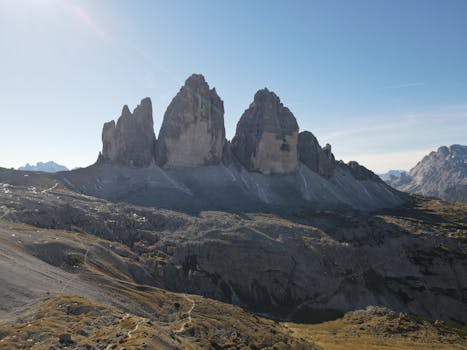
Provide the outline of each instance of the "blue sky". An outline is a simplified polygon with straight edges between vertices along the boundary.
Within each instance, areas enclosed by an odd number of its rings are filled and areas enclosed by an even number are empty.
[[[202,73],[224,101],[227,138],[233,137],[238,119],[250,103],[256,90],[267,87],[275,91],[296,116],[301,129],[313,131],[322,144],[331,143],[336,157],[347,161],[355,159],[378,173],[395,168],[409,169],[424,154],[440,146],[456,143],[467,144],[467,0],[343,1],[283,1],[263,0],[237,1],[67,0],[0,0],[0,166],[15,167],[30,162],[53,160],[71,167],[88,165],[94,162],[101,147],[100,134],[104,122],[118,117],[124,103],[134,108],[141,98],[148,96],[153,100],[156,134],[166,108],[190,73]]]

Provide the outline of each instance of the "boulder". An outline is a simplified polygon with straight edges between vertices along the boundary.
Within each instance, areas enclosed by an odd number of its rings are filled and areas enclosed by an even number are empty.
[[[165,113],[158,140],[156,156],[157,163],[164,168],[196,167],[206,165],[213,165],[221,162],[225,143],[224,110],[223,102],[217,94],[215,88],[211,89],[202,75],[194,74],[186,80],[185,84],[171,102]]]
[[[75,342],[72,338],[71,334],[62,334],[60,335],[59,336],[59,343],[65,346],[69,346],[75,344]]]
[[[151,100],[148,98],[144,98],[131,114],[127,104],[123,107],[122,112],[116,123],[112,121],[105,123],[103,128],[102,135],[103,148],[99,158],[100,162],[109,163],[113,163],[125,166],[136,167],[142,167],[150,165],[154,159],[155,144],[156,140],[154,131]]]
[[[299,164],[297,148],[299,127],[295,118],[289,109],[282,104],[279,98],[275,93],[265,88],[256,93],[253,101],[249,107],[243,114],[238,123],[235,136],[232,141],[232,151],[240,162],[250,171],[256,171],[265,174],[286,174],[296,172]]]

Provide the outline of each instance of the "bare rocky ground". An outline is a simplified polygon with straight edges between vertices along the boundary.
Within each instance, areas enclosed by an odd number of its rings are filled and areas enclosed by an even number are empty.
[[[340,211],[302,211],[282,213],[244,213],[205,211],[194,214],[115,203],[73,192],[46,175],[1,171],[0,191],[0,348],[54,349],[64,347],[80,349],[194,348],[281,349],[338,348],[331,340],[336,334],[350,340],[369,333],[357,326],[361,320],[344,313],[374,305],[383,306],[407,317],[409,324],[426,324],[398,342],[401,348],[416,348],[424,331],[432,343],[454,348],[465,348],[465,329],[455,321],[466,322],[467,308],[467,249],[467,205],[414,197],[404,207],[376,212]],[[363,322],[381,323],[382,333],[395,318],[370,313]],[[263,316],[284,321],[305,321],[305,325],[272,321]],[[391,343],[394,337],[371,332]],[[331,322],[342,322],[346,327],[336,328]]]
[[[0,220],[0,245],[2,249],[0,257],[1,285],[0,294],[2,308],[0,316],[0,349],[221,349],[226,348],[243,349],[315,349],[311,342],[290,336],[290,331],[278,322],[259,317],[238,307],[195,295],[170,292],[156,287],[135,282],[132,276],[132,268],[137,260],[125,246],[83,233],[51,229],[41,229],[21,223],[13,223]]]

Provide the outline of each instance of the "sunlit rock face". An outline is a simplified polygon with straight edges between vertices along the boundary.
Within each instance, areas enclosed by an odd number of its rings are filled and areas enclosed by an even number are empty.
[[[148,98],[144,98],[131,114],[128,106],[124,106],[121,114],[116,123],[112,121],[105,123],[103,128],[102,135],[103,148],[99,158],[101,162],[111,163],[133,167],[139,167],[151,165],[154,159],[155,144],[156,140],[154,131],[151,100]]]
[[[417,193],[426,196],[431,196],[450,201],[460,201],[467,202],[467,146],[454,144],[448,147],[443,145],[436,151],[431,152],[427,155],[412,168],[408,174],[404,173],[399,176],[392,177],[388,182],[391,186],[401,191]]]
[[[286,174],[296,172],[299,164],[297,148],[298,138],[298,125],[295,118],[288,108],[283,105],[277,95],[265,88],[256,93],[253,102],[243,114],[237,125],[236,134],[232,141],[232,151],[240,162],[250,171],[256,171],[266,174]]]
[[[224,110],[223,102],[217,94],[215,88],[211,89],[202,75],[194,74],[186,80],[185,84],[171,102],[166,111],[159,135],[156,158],[158,164],[165,168],[196,167],[206,165],[213,165],[221,162],[225,143]]]

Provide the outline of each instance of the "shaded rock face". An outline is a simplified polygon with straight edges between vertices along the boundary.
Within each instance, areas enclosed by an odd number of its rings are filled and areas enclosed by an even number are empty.
[[[432,196],[451,201],[462,201],[467,202],[467,146],[461,145],[452,145],[448,147],[444,146],[439,148],[436,152],[432,152],[423,158],[415,167],[410,170],[409,174],[404,173],[398,177],[394,176],[387,181],[390,185],[402,191],[412,192],[428,196]]]
[[[347,170],[358,181],[369,180],[379,182],[383,181],[374,173],[355,161],[351,161],[346,164],[342,161],[336,161],[330,144],[326,144],[323,148],[321,148],[315,136],[310,131],[304,131],[299,134],[298,141],[299,160],[311,170],[328,179],[332,177],[337,166]]]
[[[299,133],[298,140],[298,146],[299,160],[311,170],[326,178],[329,178],[333,175],[336,164],[334,157],[331,151],[331,147],[328,143],[324,148],[321,148],[315,136],[310,131],[304,131]]]
[[[349,169],[353,177],[358,180],[369,180],[378,182],[382,182],[382,181],[379,176],[372,172],[372,171],[361,165],[358,162],[354,161],[350,161],[346,164],[340,164],[343,166]]]
[[[298,125],[295,118],[288,108],[283,105],[277,95],[265,88],[256,93],[253,102],[243,114],[237,125],[236,134],[232,141],[232,151],[241,163],[250,171],[256,171],[266,174],[284,174],[296,172],[299,164],[297,148],[298,140]]]
[[[185,84],[171,102],[166,111],[159,135],[156,159],[159,165],[165,168],[194,167],[221,163],[225,141],[224,110],[223,102],[217,94],[214,88],[210,89],[203,76],[195,74],[186,79]]]
[[[148,166],[153,162],[155,145],[156,140],[154,131],[151,100],[148,98],[144,98],[131,114],[127,105],[124,106],[121,115],[116,123],[112,121],[105,123],[103,128],[102,135],[103,148],[99,158],[100,161],[106,163],[113,163],[126,166],[137,167]]]

